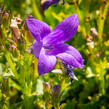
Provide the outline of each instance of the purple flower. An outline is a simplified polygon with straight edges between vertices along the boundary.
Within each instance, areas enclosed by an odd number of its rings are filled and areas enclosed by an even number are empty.
[[[43,11],[44,10],[48,9],[50,5],[55,4],[54,6],[57,6],[60,0],[41,0],[41,4],[40,2],[41,7],[43,7]],[[65,3],[64,0],[63,1],[63,5]]]
[[[36,40],[33,45],[33,53],[35,57],[39,58],[38,61],[38,71],[39,75],[45,74],[46,73],[50,71],[55,66],[56,62],[56,57],[62,60],[68,64],[74,67],[79,68],[83,68],[83,61],[82,57],[78,51],[73,47],[67,44],[64,44],[64,42],[65,42],[72,38],[72,36],[76,33],[78,26],[79,22],[78,20],[78,16],[75,14],[73,14],[65,19],[54,28],[52,32],[47,24],[43,22],[32,18],[29,18],[25,21],[27,21],[27,25],[29,30],[35,39]]]

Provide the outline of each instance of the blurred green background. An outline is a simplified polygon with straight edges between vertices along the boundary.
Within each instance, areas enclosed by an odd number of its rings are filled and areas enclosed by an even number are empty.
[[[60,84],[62,80],[59,78],[63,77],[64,81],[61,87],[64,91],[60,98],[59,109],[109,109],[109,1],[107,0],[65,0],[65,4],[63,6],[61,0],[60,0],[59,5],[55,7],[52,5],[44,12],[44,16],[40,11],[40,0],[0,0],[0,5],[1,9],[0,16],[0,109],[54,109],[53,103],[47,101],[43,86],[43,82],[48,82],[51,86],[55,84]],[[31,54],[31,50],[29,47],[33,44],[34,40],[27,28],[25,20],[30,14],[35,18],[43,21],[50,25],[51,29],[55,28],[55,26],[68,16],[74,14],[75,12],[78,16],[79,20],[79,25],[78,30],[71,40],[70,39],[67,43],[75,47],[80,52],[83,57],[84,61],[84,69],[74,69],[74,72],[79,81],[74,80],[72,84],[70,84],[70,78],[61,74],[57,73],[48,73],[42,76],[38,76],[37,67],[37,59]],[[18,25],[15,31],[13,30],[13,26],[11,26],[13,17],[18,17],[17,21]],[[55,69],[59,69],[59,62],[57,62]],[[16,34],[20,34],[19,37],[16,37]]]

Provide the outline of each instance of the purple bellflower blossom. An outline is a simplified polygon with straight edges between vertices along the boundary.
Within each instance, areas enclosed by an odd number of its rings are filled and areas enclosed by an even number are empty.
[[[35,41],[33,45],[33,53],[35,57],[39,58],[38,61],[38,71],[39,75],[45,74],[51,70],[55,66],[56,62],[56,58],[58,58],[70,65],[77,68],[83,68],[83,60],[81,54],[73,47],[67,44],[64,44],[64,42],[65,42],[72,38],[72,36],[76,33],[79,23],[77,14],[73,14],[65,19],[54,28],[52,32],[51,32],[50,28],[47,24],[43,22],[33,18],[29,18],[26,20],[28,28],[31,33],[35,39]]]
[[[53,5],[51,4],[56,4],[53,6],[57,6],[60,0],[41,0],[41,4],[40,2],[41,8],[42,6],[44,11],[45,10],[49,8],[49,6]],[[65,3],[64,0],[63,1],[63,5]]]

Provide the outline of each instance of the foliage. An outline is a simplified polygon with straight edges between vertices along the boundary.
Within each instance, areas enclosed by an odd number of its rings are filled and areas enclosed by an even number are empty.
[[[44,13],[44,16],[40,11],[40,0],[0,0],[0,8],[1,6],[0,15],[0,109],[52,109],[50,108],[63,109],[109,109],[109,102],[108,104],[109,97],[109,37],[108,39],[109,33],[109,4],[108,0],[65,0],[65,4],[61,6],[61,0],[58,6],[54,7],[53,5],[48,8]],[[29,14],[38,19],[43,21],[50,25],[51,29],[52,29],[60,22],[65,18],[70,15],[75,14],[73,13],[77,13],[79,20],[79,25],[77,33],[67,43],[73,46],[79,50],[83,57],[84,61],[84,69],[74,69],[74,72],[79,81],[74,80],[72,84],[70,82],[70,78],[62,73],[52,73],[52,71],[42,76],[38,76],[37,65],[38,61],[31,52],[31,45],[33,44],[34,40],[27,28],[25,20]],[[52,87],[56,84],[61,86],[59,98],[55,98],[52,91]],[[18,22],[18,18],[16,28],[13,29],[13,26],[10,26],[12,20],[17,19],[12,17],[21,17],[19,24]],[[60,69],[60,61],[59,59],[54,69]],[[45,82],[48,82],[48,86],[44,85]],[[18,35],[14,34],[16,29]],[[19,31],[19,38],[18,36]]]

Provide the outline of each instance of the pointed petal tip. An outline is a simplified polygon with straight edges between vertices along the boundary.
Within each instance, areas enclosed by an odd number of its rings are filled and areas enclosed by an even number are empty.
[[[78,19],[78,15],[76,13],[71,16],[75,17],[77,19]]]
[[[34,18],[27,18],[26,20],[27,26],[30,32],[35,39],[39,42],[41,42],[42,39],[51,32],[51,30],[49,26],[49,25],[44,22]]]
[[[78,18],[78,15],[75,13],[72,15]]]
[[[45,38],[47,39],[47,43],[51,45],[56,44],[64,43],[65,42],[72,38],[73,36],[76,32],[78,28],[79,22],[77,14],[72,14],[74,15],[71,15],[63,20],[63,21],[58,24],[53,30],[51,34],[53,35],[49,35]]]
[[[79,21],[78,16],[75,12],[75,14],[71,15],[73,19],[75,19],[76,22],[79,26]]]

